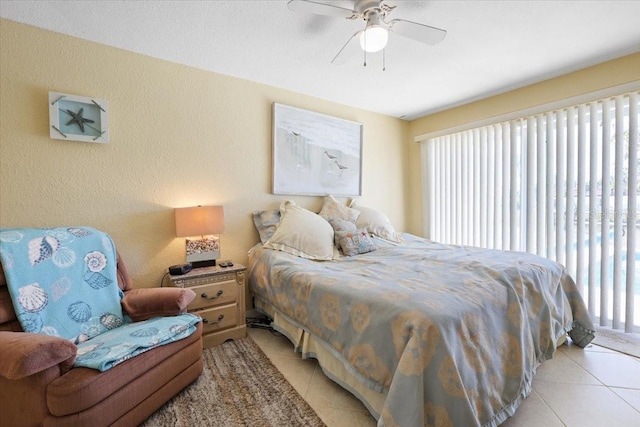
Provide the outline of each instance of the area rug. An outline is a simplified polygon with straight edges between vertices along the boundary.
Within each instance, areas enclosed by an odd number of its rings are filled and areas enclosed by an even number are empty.
[[[141,425],[145,427],[182,427],[205,426],[228,427],[245,426],[326,426],[323,422],[250,337],[238,340],[230,341],[203,351],[204,370],[201,376],[193,383],[169,401]]]
[[[640,334],[636,333],[626,333],[617,330],[613,330],[609,327],[604,327],[596,326],[596,331],[595,338],[592,343],[599,346],[603,347],[635,357],[640,359]]]

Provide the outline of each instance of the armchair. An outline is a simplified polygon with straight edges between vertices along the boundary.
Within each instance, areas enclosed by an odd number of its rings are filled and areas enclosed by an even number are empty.
[[[98,426],[107,425],[136,426],[201,374],[203,368],[201,335],[203,323],[198,323],[196,332],[184,339],[142,353],[104,372],[81,367],[73,367],[76,356],[76,345],[62,338],[23,332],[15,314],[3,271],[0,265],[0,413],[2,425],[39,426]],[[121,302],[123,311],[136,321],[158,316],[170,316],[185,312],[187,306],[195,297],[193,290],[178,288],[133,289],[125,264],[117,254],[118,285],[125,295]]]

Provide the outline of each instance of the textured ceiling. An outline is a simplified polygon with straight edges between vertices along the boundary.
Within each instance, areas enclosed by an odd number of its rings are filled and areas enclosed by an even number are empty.
[[[386,1],[397,8],[389,15],[445,29],[449,32],[443,42],[430,46],[392,34],[386,52],[386,71],[382,70],[382,54],[369,54],[366,68],[360,55],[340,67],[329,62],[353,34],[364,27],[364,22],[293,12],[288,9],[286,0],[258,1],[21,1],[0,0],[1,17],[162,59],[270,85],[386,115],[410,119],[547,79],[640,50],[640,1]],[[334,1],[338,5],[351,8],[353,1]]]

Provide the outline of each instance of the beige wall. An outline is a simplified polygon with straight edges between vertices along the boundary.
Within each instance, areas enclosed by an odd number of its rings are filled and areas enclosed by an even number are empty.
[[[167,266],[184,261],[183,239],[174,238],[173,208],[201,204],[224,204],[227,230],[222,237],[222,256],[245,264],[247,252],[258,240],[250,215],[253,210],[277,208],[287,197],[270,194],[271,170],[271,104],[277,102],[364,123],[363,192],[361,203],[385,211],[399,230],[422,235],[419,145],[413,139],[419,135],[640,79],[640,53],[409,122],[403,121],[260,84],[179,65],[0,19],[0,227],[87,225],[109,232],[126,258],[137,287],[157,286]],[[50,91],[108,99],[111,143],[97,144],[49,139],[47,98]],[[319,209],[323,200],[319,197],[290,197],[308,209]]]
[[[287,197],[270,194],[271,170],[271,108],[273,101],[364,123],[362,204],[384,210],[399,230],[406,230],[405,193],[408,163],[406,143],[409,139],[407,122],[260,84],[163,61],[2,19],[0,23],[0,227],[38,227],[84,225],[95,227],[111,234],[126,260],[137,287],[157,286],[167,267],[184,261],[184,240],[174,237],[173,208],[196,205],[223,204],[225,211],[226,232],[221,237],[222,258],[246,264],[246,253],[259,240],[250,216],[253,210],[277,208]],[[110,143],[99,144],[49,139],[48,91],[101,98],[109,102]],[[320,209],[321,197],[290,197],[307,209]]]
[[[640,52],[575,72],[482,100],[450,109],[415,120],[410,123],[408,147],[409,157],[407,200],[415,201],[408,204],[406,215],[407,220],[406,227],[416,234],[422,234],[422,201],[420,185],[421,180],[420,169],[420,144],[413,142],[416,136],[521,110],[640,80]]]

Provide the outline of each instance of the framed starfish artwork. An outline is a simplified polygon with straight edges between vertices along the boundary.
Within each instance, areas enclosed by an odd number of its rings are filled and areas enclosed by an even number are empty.
[[[105,143],[109,141],[108,126],[108,104],[106,100],[66,94],[55,92],[49,92],[50,137],[54,139],[72,140],[88,142]]]

